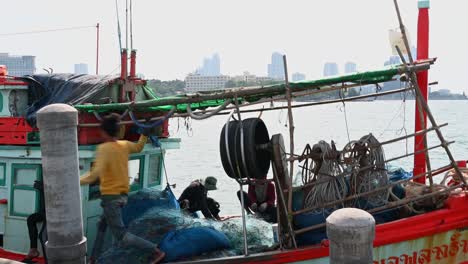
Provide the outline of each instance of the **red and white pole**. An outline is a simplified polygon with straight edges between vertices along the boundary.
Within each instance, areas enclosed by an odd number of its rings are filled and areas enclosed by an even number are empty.
[[[418,7],[419,11],[418,20],[417,45],[417,60],[423,60],[429,58],[429,12],[430,0],[418,0]],[[414,162],[413,175],[418,175],[426,172],[426,156],[425,151],[414,155]],[[421,71],[417,73],[418,85],[424,100],[428,101],[428,71]],[[415,132],[423,130],[427,128],[427,121],[426,112],[422,109],[424,124],[424,126],[422,125],[418,109],[418,105],[415,100]],[[424,150],[423,135],[415,135],[414,150],[415,152]],[[424,184],[425,182],[425,176],[414,180]]]

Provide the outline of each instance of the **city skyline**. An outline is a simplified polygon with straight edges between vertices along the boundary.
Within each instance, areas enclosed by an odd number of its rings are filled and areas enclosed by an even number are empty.
[[[197,68],[198,69],[194,72],[203,76],[217,76],[221,75],[220,58],[219,54],[218,53],[214,53],[211,57],[206,57],[203,59],[203,63],[201,67]]]
[[[78,64],[74,64],[74,73],[77,74],[87,74],[89,73],[88,68],[88,64],[82,63],[76,63]]]
[[[247,69],[255,75],[266,75],[265,63],[269,60],[272,52],[276,51],[287,55],[289,72],[303,72],[310,76],[321,76],[324,62],[333,61],[342,66],[347,60],[357,63],[360,71],[382,68],[382,63],[391,56],[388,31],[399,27],[392,1],[379,1],[363,0],[356,2],[342,0],[324,1],[320,0],[314,1],[298,0],[293,5],[287,2],[260,0],[254,2],[245,0],[221,3],[213,0],[203,0],[195,2],[184,2],[183,9],[178,1],[158,2],[144,1],[134,2],[133,44],[138,51],[137,71],[149,78],[156,78],[164,80],[181,79],[196,66],[205,55],[217,52],[222,56],[222,73],[231,75],[240,73]],[[70,72],[69,67],[77,62],[88,63],[90,73],[95,71],[96,34],[95,25],[100,22],[100,74],[117,74],[119,63],[115,3],[111,1],[95,1],[67,2],[46,0],[39,2],[19,0],[8,2],[5,7],[9,10],[3,16],[6,21],[16,21],[0,30],[2,45],[0,52],[35,55],[38,72],[52,67],[55,72]],[[468,38],[463,35],[468,19],[463,13],[468,7],[468,2],[458,0],[455,4],[431,0],[430,19],[430,56],[439,58],[429,73],[429,81],[439,81],[440,86],[457,91],[468,90],[464,85],[465,66],[460,58],[468,57]],[[411,45],[416,46],[417,0],[411,1],[399,1],[402,16],[409,33]],[[56,31],[39,34],[12,34],[37,30],[46,30],[72,27],[88,26],[80,30]],[[324,25],[331,13],[336,19]],[[277,32],[288,32],[287,36],[279,37]],[[122,25],[123,44],[125,45],[125,30]],[[310,31],[315,38],[304,34],[305,30]],[[28,19],[18,19],[19,12]],[[121,8],[120,15],[122,23],[124,12]],[[284,20],[273,19],[285,15]],[[76,12],[58,12],[72,9]],[[241,12],[243,20],[236,19]],[[357,38],[357,32],[366,32]],[[88,9],[89,4],[96,8]],[[449,19],[457,17],[457,21]]]
[[[0,65],[6,66],[8,74],[12,76],[17,76],[30,75],[34,74],[36,69],[35,56],[29,55],[15,55],[0,51]]]

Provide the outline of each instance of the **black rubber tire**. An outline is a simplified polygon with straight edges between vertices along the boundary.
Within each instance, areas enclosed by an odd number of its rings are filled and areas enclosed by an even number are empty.
[[[242,121],[244,137],[244,143],[245,165],[242,161],[240,147],[236,148],[236,154],[238,162],[241,166],[241,171],[243,175],[247,169],[248,176],[251,178],[261,179],[265,178],[269,170],[271,161],[271,154],[269,151],[262,149],[257,150],[256,146],[260,144],[267,144],[270,140],[267,128],[262,120],[258,118],[249,118]],[[240,125],[238,125],[238,139],[237,137],[238,146],[240,146],[240,140],[241,136],[240,129]]]
[[[230,168],[227,152],[225,137],[225,131],[226,125],[223,126],[220,136],[220,155],[223,168],[227,175],[232,178],[239,178],[242,176],[238,174],[237,168],[238,164],[236,158],[236,148],[237,144],[236,139],[238,130],[238,126],[239,122],[237,121],[230,121],[229,123],[228,140],[229,150],[231,162],[234,171]]]
[[[270,141],[268,131],[263,121],[257,118],[250,118],[242,121],[244,138],[244,144],[245,164],[242,160],[240,123],[237,121],[233,121],[229,122],[228,140],[231,163],[234,170],[233,172],[231,168],[227,156],[227,152],[225,138],[225,129],[226,125],[223,126],[220,137],[220,154],[223,168],[227,175],[232,178],[246,178],[247,174],[251,178],[261,179],[265,178],[269,170],[271,158],[271,155],[269,151],[261,149],[257,151],[256,146],[260,144],[265,144]]]

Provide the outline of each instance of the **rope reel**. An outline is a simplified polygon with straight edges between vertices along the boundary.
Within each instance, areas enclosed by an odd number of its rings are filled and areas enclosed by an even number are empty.
[[[332,155],[335,150],[331,145],[324,141],[320,141],[312,147],[312,152],[320,153],[324,156],[320,162],[315,162],[316,168],[313,170],[316,171],[314,178],[318,181],[324,181],[324,182],[313,186],[307,195],[304,201],[304,207],[312,207],[345,198],[348,194],[348,187],[343,173],[343,169],[338,159],[331,159],[325,158]],[[314,212],[321,212],[323,209],[318,209]]]
[[[368,192],[388,185],[389,183],[389,179],[385,164],[385,157],[383,149],[378,140],[371,134],[359,138],[359,140],[349,142],[344,148],[340,160],[345,166],[345,170],[351,172],[350,179],[349,177],[351,195]],[[389,195],[389,190],[386,189],[362,198],[364,198],[369,205],[373,206],[379,206],[387,203]],[[360,205],[366,207],[368,205]]]

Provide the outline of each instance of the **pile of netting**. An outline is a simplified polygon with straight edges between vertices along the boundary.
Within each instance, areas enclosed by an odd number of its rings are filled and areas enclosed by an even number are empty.
[[[243,240],[242,223],[241,218],[234,218],[220,222],[198,218],[194,218],[185,214],[174,204],[178,203],[169,188],[163,191],[151,190],[144,190],[137,193],[129,198],[129,202],[123,211],[124,218],[124,222],[128,224],[128,231],[134,234],[157,244],[161,242],[166,234],[170,231],[196,227],[211,227],[225,234],[232,246],[228,249],[215,251],[183,260],[190,260],[233,256],[243,254],[244,245]],[[247,239],[251,253],[264,251],[273,245],[273,234],[271,225],[264,221],[251,217],[247,218]],[[111,248],[104,252],[99,259],[98,263],[110,264],[139,263],[148,263],[152,252],[147,252],[134,248],[126,248],[119,245],[119,243],[114,243]]]

